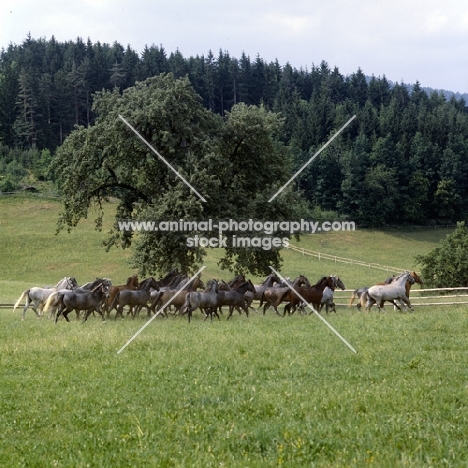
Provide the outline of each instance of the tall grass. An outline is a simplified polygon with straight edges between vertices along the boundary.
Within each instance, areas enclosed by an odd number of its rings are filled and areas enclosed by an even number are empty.
[[[249,319],[235,314],[230,321],[202,321],[199,312],[189,326],[185,317],[157,318],[118,355],[117,351],[146,324],[146,318],[103,322],[91,316],[87,323],[37,320],[31,313],[24,322],[10,310],[0,310],[0,466],[120,467],[137,466],[180,467],[263,467],[268,466],[375,467],[462,467],[468,465],[467,343],[468,324],[464,305],[447,308],[420,307],[413,313],[360,313],[351,308],[325,317],[358,351],[355,355],[313,315],[281,318],[273,313],[252,313]],[[103,234],[95,233],[86,222],[71,234],[54,235],[57,204],[34,200],[9,200],[2,203],[1,238],[11,240],[2,254],[0,281],[2,302],[14,300],[27,282],[51,283],[70,273],[83,282],[100,274],[124,280],[129,273],[125,252],[115,250],[107,254],[99,247]],[[307,248],[404,268],[412,267],[413,255],[434,246],[440,231],[417,234],[352,232],[340,242],[339,234],[310,236],[302,240]],[[316,260],[287,250],[282,272],[289,277],[303,272],[312,279],[330,272],[338,273],[350,287],[381,276],[381,272]],[[210,252],[209,275],[226,274],[217,270]],[[35,236],[41,248],[33,249]]]
[[[119,356],[116,351],[146,322],[142,320],[101,323],[97,317],[86,324],[59,322],[56,326],[44,319],[21,322],[4,312],[1,317],[0,363],[2,368],[0,414],[0,461],[3,466],[359,466],[467,466],[466,434],[468,430],[466,388],[468,374],[466,363],[468,325],[462,308],[449,311],[426,311],[409,314],[364,314],[349,312],[326,318],[359,350],[354,355],[313,316],[295,316],[285,319],[272,315],[253,314],[250,319],[236,316],[232,320],[210,323],[195,319],[189,327],[185,319],[156,319]]]

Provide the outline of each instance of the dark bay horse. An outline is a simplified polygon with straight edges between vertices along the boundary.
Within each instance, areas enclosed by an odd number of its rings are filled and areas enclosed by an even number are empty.
[[[241,315],[241,311],[240,309],[244,310],[248,318],[248,304],[245,298],[246,291],[250,291],[251,293],[255,293],[255,288],[252,282],[249,280],[240,284],[236,287],[228,291],[218,291],[218,307],[221,307],[225,305],[229,306],[229,314],[227,320],[231,317],[235,307]]]
[[[286,302],[291,300],[290,295],[292,293],[291,288],[297,288],[303,286],[310,287],[309,280],[303,275],[299,275],[292,283],[290,288],[288,286],[276,288],[275,287],[267,288],[263,293],[261,298],[261,302],[265,302],[263,310],[263,315],[265,315],[266,311],[270,306],[273,307],[277,314],[281,315],[277,308],[282,302]]]
[[[338,286],[341,290],[345,290],[345,286],[341,279],[337,276],[331,274],[334,284],[335,288],[325,287],[323,291],[322,296],[319,312],[320,312],[325,304],[327,315],[330,311],[336,313],[336,307],[333,301],[334,291]]]
[[[300,297],[291,290],[288,295],[289,301],[284,308],[284,315],[287,313],[292,314],[303,300],[302,298],[318,312],[319,311],[324,289],[328,286],[329,288],[334,290],[335,286],[335,283],[332,276],[324,276],[315,284],[311,286],[297,288],[293,287],[302,297]]]

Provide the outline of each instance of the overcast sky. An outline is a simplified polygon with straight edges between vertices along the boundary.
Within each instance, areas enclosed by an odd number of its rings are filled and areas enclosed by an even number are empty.
[[[281,66],[288,62],[295,68],[310,68],[324,60],[332,67],[336,66],[345,77],[361,68],[366,75],[386,76],[389,80],[411,84],[418,80],[422,86],[468,93],[468,0],[218,0],[0,0],[0,48],[6,48],[10,43],[21,44],[29,32],[33,38],[51,39],[52,34],[59,41],[74,40],[78,37],[112,44],[116,41],[139,52],[147,45],[163,45],[168,55],[178,48],[184,57],[205,55],[211,50],[216,56],[220,49],[239,59],[243,51],[253,60],[258,55],[268,62],[278,59]]]

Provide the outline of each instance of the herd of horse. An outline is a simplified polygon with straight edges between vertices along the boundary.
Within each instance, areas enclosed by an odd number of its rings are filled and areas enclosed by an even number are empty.
[[[279,277],[273,273],[266,277],[261,284],[254,284],[242,274],[227,282],[222,280],[210,279],[205,286],[199,275],[191,278],[174,268],[163,278],[156,280],[153,276],[140,281],[136,275],[128,278],[125,284],[114,286],[109,278],[98,278],[79,287],[75,278],[69,277],[64,278],[53,287],[34,287],[24,291],[14,305],[14,311],[24,301],[22,321],[30,305],[38,318],[46,313],[57,322],[61,315],[68,322],[68,314],[75,311],[78,320],[82,312],[85,323],[91,313],[98,313],[104,322],[111,316],[111,312],[115,310],[115,318],[127,316],[135,318],[144,307],[148,316],[160,314],[165,317],[170,313],[188,316],[189,323],[194,311],[198,309],[204,314],[204,319],[216,317],[220,320],[223,305],[229,308],[228,321],[236,309],[241,315],[244,311],[247,317],[254,301],[258,301],[258,308],[263,310],[263,316],[271,306],[281,317],[278,307],[284,303],[283,316],[294,314],[296,310],[307,314],[306,307],[312,312],[319,313],[324,306],[327,312],[336,311],[333,295],[337,287],[345,291],[345,285],[337,275],[324,276],[316,283],[311,285],[307,277],[301,274],[293,280]],[[423,280],[414,272],[406,271],[374,286],[356,289],[351,296],[348,307],[358,298],[357,307],[369,311],[374,304],[381,311],[385,302],[392,302],[395,308],[413,310],[409,297],[412,284],[423,284]]]

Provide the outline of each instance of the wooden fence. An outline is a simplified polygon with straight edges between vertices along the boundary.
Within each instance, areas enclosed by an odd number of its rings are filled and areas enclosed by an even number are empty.
[[[287,248],[296,252],[298,252],[304,255],[312,256],[317,258],[320,260],[327,260],[332,261],[335,263],[343,263],[365,267],[371,269],[376,269],[385,271],[388,273],[401,273],[401,272],[409,269],[405,268],[398,268],[390,266],[367,262],[362,261],[338,256],[315,251],[309,250],[304,248],[300,248],[296,246],[289,244]]]
[[[410,299],[413,306],[455,305],[458,304],[468,304],[468,287],[459,287],[455,288],[438,288],[426,289],[412,288]],[[347,258],[310,250],[291,245],[287,248],[301,254],[315,257],[321,260],[325,260],[332,261],[336,263],[343,263],[360,266],[365,268],[382,270],[388,273],[400,273],[408,268],[397,268],[390,266]],[[336,290],[334,295],[336,306],[347,307],[350,298],[354,290]],[[466,291],[466,294],[433,294],[439,292],[458,292]],[[458,300],[447,301],[447,299],[456,299]]]
[[[468,287],[457,287],[455,288],[437,288],[423,289],[415,288],[411,289],[410,298],[411,303],[414,307],[423,306],[444,306],[453,305],[468,304]],[[337,307],[347,307],[353,291],[347,289],[343,291],[337,289],[334,294],[334,300]],[[357,299],[353,302],[353,307],[357,303]],[[445,292],[449,294],[438,294],[436,293]],[[464,295],[460,293],[465,292]]]

